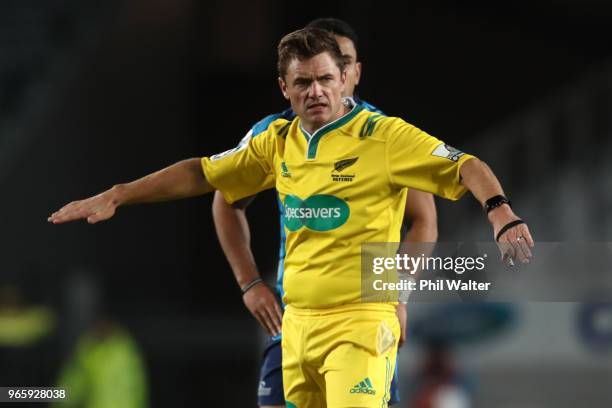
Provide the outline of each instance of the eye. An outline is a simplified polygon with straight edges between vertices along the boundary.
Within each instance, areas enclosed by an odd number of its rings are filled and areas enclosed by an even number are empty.
[[[297,87],[302,89],[308,87],[311,81],[303,79],[297,79],[294,81],[294,85]]]

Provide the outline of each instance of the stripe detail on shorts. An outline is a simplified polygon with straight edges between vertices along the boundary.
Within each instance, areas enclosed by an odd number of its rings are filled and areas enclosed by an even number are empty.
[[[387,405],[387,401],[389,401],[390,397],[389,393],[390,383],[390,377],[391,365],[388,357],[385,357],[386,363],[385,384],[385,391],[381,405],[381,408],[385,408],[389,405]]]

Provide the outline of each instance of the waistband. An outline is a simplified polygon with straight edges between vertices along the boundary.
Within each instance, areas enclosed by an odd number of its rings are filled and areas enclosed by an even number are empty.
[[[311,309],[301,308],[297,308],[287,304],[285,308],[285,313],[287,313],[298,316],[310,316],[314,317],[321,316],[331,316],[331,315],[349,312],[386,312],[395,313],[397,303],[350,303],[329,308]]]

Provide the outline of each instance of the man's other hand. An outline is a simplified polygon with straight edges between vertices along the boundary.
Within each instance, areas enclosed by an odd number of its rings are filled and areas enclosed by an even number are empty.
[[[251,313],[259,322],[269,334],[273,336],[280,334],[281,330],[282,314],[281,308],[277,299],[274,293],[267,285],[262,283],[253,287],[243,295],[243,301]]]

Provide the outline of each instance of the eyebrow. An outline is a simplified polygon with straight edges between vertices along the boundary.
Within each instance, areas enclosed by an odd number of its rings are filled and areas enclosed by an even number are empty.
[[[305,84],[313,82],[311,77],[298,77],[294,79],[293,83],[296,84]],[[330,78],[334,78],[332,73],[326,73],[324,74],[316,77],[316,80],[321,80]]]

